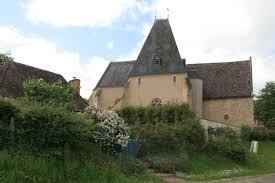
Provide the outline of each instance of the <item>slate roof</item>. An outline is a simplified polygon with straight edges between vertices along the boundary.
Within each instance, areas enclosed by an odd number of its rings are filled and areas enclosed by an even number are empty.
[[[253,89],[252,74],[252,70],[251,61],[246,61],[227,62],[215,63],[191,64],[187,64],[186,67],[189,79],[203,79],[203,98],[206,99],[231,98],[234,97],[252,97]],[[104,73],[97,85],[96,88],[103,87],[123,86],[127,83],[130,72],[134,65],[135,61],[129,61],[127,62],[111,62]]]
[[[187,64],[186,66],[187,70],[196,70],[198,74],[203,80],[203,98],[206,99],[227,98],[238,97],[252,97],[253,91],[252,73],[252,69],[251,60],[246,61],[228,62],[215,63],[193,64]]]
[[[12,61],[6,60],[5,64],[4,65],[0,65],[0,96],[6,97],[10,97],[14,98],[23,96],[24,95],[23,86],[23,82],[28,79],[42,79],[50,83],[55,82],[59,80],[65,83],[67,83],[67,81],[59,74],[33,67]],[[77,93],[76,93],[74,97],[74,100],[79,111],[83,111],[86,106],[88,106],[87,102]]]
[[[157,19],[154,23],[148,36],[147,37],[145,42],[141,50],[130,74],[131,75],[138,75],[157,74],[178,73],[182,73],[186,72],[185,67],[185,62],[181,59],[180,54],[177,47],[168,19]],[[155,64],[155,58],[160,58],[160,64]]]
[[[252,97],[253,90],[252,77],[252,68],[250,60],[246,61],[199,64],[185,64],[185,59],[181,59],[173,34],[168,19],[157,19],[154,23],[152,28],[146,40],[136,61],[120,62],[111,62],[95,88],[102,87],[122,86],[126,84],[129,76],[137,76],[157,74],[166,74],[187,73],[189,79],[203,79],[203,95],[204,99],[230,98],[235,97]],[[160,58],[161,64],[155,64],[154,59],[156,57]]]
[[[95,88],[102,87],[118,86],[122,86],[126,84],[127,83],[129,74],[133,67],[135,61],[125,61],[121,62],[111,62],[108,66],[101,78],[97,84]]]

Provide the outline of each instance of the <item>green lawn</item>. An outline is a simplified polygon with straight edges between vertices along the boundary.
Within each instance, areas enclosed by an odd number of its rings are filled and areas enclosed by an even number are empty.
[[[259,142],[259,147],[257,155],[250,153],[248,159],[245,163],[239,164],[233,161],[217,155],[203,153],[195,155],[192,159],[192,169],[190,173],[177,173],[177,176],[187,179],[192,180],[207,180],[224,178],[231,177],[249,175],[253,175],[269,173],[275,172],[275,142],[266,141],[264,142]],[[250,149],[250,142],[244,142],[247,148]]]

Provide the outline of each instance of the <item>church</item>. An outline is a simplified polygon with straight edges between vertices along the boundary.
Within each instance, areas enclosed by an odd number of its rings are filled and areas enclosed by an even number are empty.
[[[215,122],[239,127],[244,124],[250,125],[254,124],[253,99],[252,65],[251,56],[248,60],[229,62],[209,63],[187,64],[185,59],[181,58],[170,24],[168,19],[156,19],[136,60],[119,62],[111,62],[94,89],[92,94],[89,100],[89,104],[103,109],[116,109],[122,106],[130,105],[137,106],[153,106],[157,107],[169,103],[187,103],[196,113],[199,118]]]

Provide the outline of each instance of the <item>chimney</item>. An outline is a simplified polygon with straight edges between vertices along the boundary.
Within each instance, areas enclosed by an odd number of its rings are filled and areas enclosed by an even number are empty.
[[[69,84],[70,84],[73,89],[74,87],[74,90],[78,93],[80,93],[80,79],[76,79],[74,76],[72,81],[71,79],[69,82]]]

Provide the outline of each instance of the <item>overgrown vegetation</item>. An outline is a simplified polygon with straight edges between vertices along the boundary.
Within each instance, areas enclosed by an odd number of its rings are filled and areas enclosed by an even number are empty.
[[[275,128],[275,82],[273,81],[269,82],[267,82],[264,88],[261,90],[259,95],[257,97],[256,95],[255,106],[255,117],[258,121],[263,123],[266,127],[271,128]]]
[[[117,111],[120,116],[130,125],[132,138],[138,138],[140,141],[140,145],[138,157],[147,163],[148,167],[153,169],[157,172],[170,173],[174,173],[177,171],[187,172],[190,168],[190,160],[193,154],[201,151],[206,144],[205,137],[205,132],[198,119],[196,119],[195,115],[186,104],[168,104],[157,108],[151,107],[133,107],[127,106]]]
[[[257,127],[252,129],[251,127],[247,126],[242,126],[241,129],[241,136],[243,140],[245,140],[252,141],[250,140],[264,141],[268,140],[275,141],[275,129],[268,129],[264,127]]]
[[[99,146],[95,142],[94,136],[96,129],[96,124],[88,115],[74,112],[62,107],[31,101],[25,98],[15,100],[5,99],[1,99],[1,116],[0,127],[1,131],[0,140],[0,182],[83,182],[161,182],[146,173],[142,164],[131,158],[115,155],[106,154],[99,150]],[[15,122],[14,129],[12,130],[9,117],[15,117]],[[4,118],[3,114],[10,114]]]
[[[73,100],[74,94],[75,93],[74,89],[60,81],[52,83],[48,83],[41,79],[39,80],[26,80],[23,85],[24,87],[24,94],[26,98],[33,101],[42,103],[50,105],[54,105],[56,106],[65,108],[69,110],[75,110],[76,108]]]
[[[25,148],[18,150],[15,149],[0,151],[0,183],[7,183],[16,182],[25,183],[36,183],[55,182],[62,183],[73,182],[82,183],[86,182],[99,183],[124,183],[134,183],[147,182],[158,183],[163,182],[158,179],[151,176],[144,170],[143,166],[134,160],[127,157],[112,157],[99,151],[97,147],[90,145],[88,150],[85,146],[85,151],[75,151],[67,150],[65,153],[64,159],[58,161],[47,158],[47,154],[42,153],[38,156],[35,156],[28,152]]]

